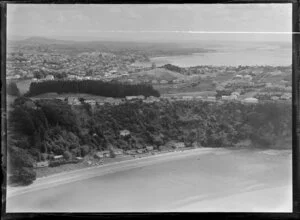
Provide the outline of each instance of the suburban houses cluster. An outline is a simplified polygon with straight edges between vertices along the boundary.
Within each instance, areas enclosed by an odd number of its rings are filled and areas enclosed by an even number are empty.
[[[125,76],[129,73],[137,71],[138,68],[131,64],[137,61],[144,61],[148,58],[137,53],[124,53],[116,55],[112,53],[98,52],[87,52],[71,55],[63,53],[59,53],[51,49],[46,50],[48,51],[40,50],[38,46],[36,49],[27,50],[29,49],[20,48],[15,52],[9,52],[7,56],[7,79],[32,79],[36,78],[43,79],[48,75],[52,75],[55,79],[60,74],[65,74],[66,78],[71,79],[83,79],[86,77],[90,77],[90,79],[97,79],[114,78],[117,76]]]

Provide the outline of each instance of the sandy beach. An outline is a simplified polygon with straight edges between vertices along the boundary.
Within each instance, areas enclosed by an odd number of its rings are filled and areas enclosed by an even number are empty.
[[[292,169],[291,150],[252,150],[242,149],[238,150],[218,148],[218,149],[205,148],[179,152],[168,153],[96,167],[59,174],[37,179],[32,185],[25,187],[8,189],[7,212],[132,212],[147,211],[154,212],[161,211],[165,212],[182,211],[186,212],[217,211],[257,211],[288,212],[292,211]]]

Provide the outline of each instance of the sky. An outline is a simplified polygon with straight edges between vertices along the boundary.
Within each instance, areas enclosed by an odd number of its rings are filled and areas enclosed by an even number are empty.
[[[65,5],[51,4],[8,4],[7,9],[7,39],[24,38],[37,36],[51,38],[69,40],[96,40],[135,41],[191,41],[198,40],[269,41],[291,41],[292,21],[292,4],[165,4],[147,5],[119,4],[115,5],[103,4],[69,4]]]

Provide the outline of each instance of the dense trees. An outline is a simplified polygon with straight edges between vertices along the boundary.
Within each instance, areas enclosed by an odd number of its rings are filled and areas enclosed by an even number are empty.
[[[247,139],[252,141],[253,146],[271,147],[280,139],[291,137],[292,124],[291,113],[291,105],[283,103],[244,104],[231,102],[222,104],[215,104],[199,101],[162,102],[147,104],[141,102],[127,103],[116,106],[109,105],[103,106],[96,106],[93,114],[89,114],[84,106],[71,107],[62,101],[48,100],[35,101],[37,108],[23,107],[29,100],[25,98],[20,98],[15,101],[14,108],[9,115],[9,128],[14,135],[10,140],[8,147],[10,153],[12,172],[18,181],[28,180],[28,183],[36,178],[31,164],[36,161],[42,161],[50,158],[54,155],[63,155],[66,160],[72,161],[74,157],[83,157],[96,150],[109,150],[115,147],[126,150],[131,149],[144,148],[149,144],[158,149],[170,141],[184,141],[187,147],[197,144],[206,147],[230,147]],[[120,136],[120,130],[129,130],[131,134],[124,137]],[[51,165],[55,166],[61,163]]]
[[[171,71],[177,72],[180,73],[184,73],[185,71],[185,69],[171,64],[167,64],[163,66],[162,67],[162,68],[167,69]]]
[[[16,183],[24,185],[27,185],[33,182],[36,178],[36,174],[34,170],[33,169],[33,165],[34,161],[30,154],[28,154],[26,150],[14,146],[11,141],[10,144],[8,148],[8,170],[11,175],[11,176],[8,181],[12,183]]]
[[[91,80],[74,81],[66,80],[51,80],[53,81],[33,82],[31,83],[29,91],[26,96],[32,96],[50,92],[65,93],[85,93],[109,97],[117,97],[122,98],[126,96],[130,96],[143,95],[147,97],[150,96],[154,96],[159,97],[159,92],[153,89],[152,85],[146,84],[137,84],[133,85],[129,84],[124,84],[117,82],[107,82]]]
[[[7,94],[9,95],[16,96],[20,96],[20,92],[15,82],[10,82],[7,86]]]

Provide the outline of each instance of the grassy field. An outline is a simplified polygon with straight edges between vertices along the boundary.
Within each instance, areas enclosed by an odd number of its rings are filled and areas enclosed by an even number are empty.
[[[19,80],[21,81],[17,81],[16,83],[19,90],[21,94],[23,94],[27,92],[27,90],[28,92],[30,87],[31,81],[32,80]]]

